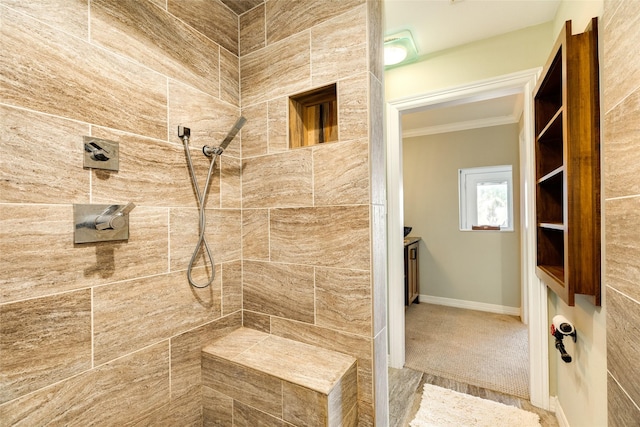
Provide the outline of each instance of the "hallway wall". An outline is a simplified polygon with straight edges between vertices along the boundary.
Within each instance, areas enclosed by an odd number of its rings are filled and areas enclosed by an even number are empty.
[[[208,236],[216,261],[217,278],[210,288],[195,291],[187,282],[185,270],[197,239],[198,213],[181,142],[177,137],[178,123],[191,127],[198,175],[205,177],[207,164],[196,145],[221,140],[239,114],[238,17],[219,2],[145,1],[116,2],[103,0],[43,2],[1,0],[0,59],[0,323],[0,418],[4,424],[122,425],[137,422],[147,425],[201,425],[200,346],[220,333],[242,325],[240,171],[240,142],[234,140],[222,162],[222,175],[216,175],[208,200]],[[73,244],[73,204],[108,204],[134,202],[129,241],[82,244]],[[120,171],[114,172],[83,169],[84,134],[120,142]],[[197,281],[206,280],[203,267],[195,270]]]
[[[603,36],[602,111],[604,119],[603,140],[604,169],[605,257],[604,282],[606,286],[607,376],[608,426],[615,427],[638,425],[640,418],[640,368],[637,362],[640,358],[640,246],[640,127],[640,60],[637,54],[637,48],[640,43],[640,1],[613,1],[605,0],[603,17],[600,24]]]
[[[606,424],[607,413],[606,370],[606,315],[608,302],[604,296],[602,306],[594,306],[590,298],[582,295],[576,295],[575,306],[569,307],[552,292],[548,292],[548,303],[549,323],[555,314],[562,314],[572,322],[578,332],[578,341],[575,343],[565,340],[566,350],[573,358],[572,363],[568,364],[562,361],[554,345],[556,340],[550,335],[548,336],[551,379],[551,395],[557,397],[562,416],[571,425],[600,427]],[[554,35],[555,39],[562,24],[567,20],[571,20],[574,34],[584,32],[592,17],[602,18],[602,2],[597,0],[564,1],[561,4],[556,16],[554,27],[556,31]],[[606,59],[600,50],[600,67],[601,73],[606,65]],[[599,27],[599,39],[602,46],[603,34],[603,24],[600,18]],[[600,77],[601,93],[606,85],[602,73]],[[607,141],[601,135],[601,146],[605,148]],[[604,104],[601,97],[601,113],[604,109]],[[606,220],[606,208],[601,215]],[[606,185],[606,179],[603,175],[603,185]]]
[[[513,308],[517,312],[521,307],[520,276],[520,181],[518,128],[516,124],[504,125],[403,139],[403,184],[405,225],[413,227],[411,236],[420,236],[419,254],[420,294],[425,295]],[[505,232],[483,231],[460,231],[459,226],[459,168],[512,165],[514,231]]]

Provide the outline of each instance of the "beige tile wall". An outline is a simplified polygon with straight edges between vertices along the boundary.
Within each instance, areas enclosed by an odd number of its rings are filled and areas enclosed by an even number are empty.
[[[243,133],[243,237],[245,326],[350,354],[358,359],[359,425],[385,425],[387,392],[386,375],[386,251],[384,210],[385,196],[381,49],[381,2],[358,0],[334,2],[268,0],[264,8],[258,8],[240,18],[242,112],[250,121]],[[290,150],[287,144],[288,97],[331,83],[337,84],[338,112],[338,142]]]
[[[197,205],[177,130],[179,123],[192,128],[192,152],[202,187],[209,163],[200,153],[200,146],[220,142],[239,114],[238,16],[218,1],[139,1],[69,0],[54,2],[0,0],[1,34],[0,127],[0,417],[3,425],[202,425],[200,350],[204,344],[242,325],[242,239],[240,139],[233,142],[215,173],[208,199],[207,233],[216,261],[217,278],[210,288],[195,291],[187,283],[185,270],[197,237]],[[88,244],[73,244],[73,203],[124,203],[132,201],[138,206],[132,211],[129,241]],[[120,142],[120,171],[91,171],[82,167],[84,134]],[[197,281],[207,280],[201,258],[194,274]]]
[[[640,10],[637,2],[606,0],[602,22],[604,43],[603,56],[603,91],[604,135],[603,139],[604,171],[606,262],[605,279],[606,285],[608,393],[608,425],[612,427],[636,425],[640,419],[640,368],[637,362],[640,358],[640,273],[640,145],[640,59],[637,54],[637,47],[640,43]]]
[[[292,2],[285,0],[268,0],[266,3],[266,34],[267,44],[271,44],[295,34],[306,31],[312,27],[351,10],[357,6],[365,3],[365,0],[347,0],[336,2],[320,2],[313,0],[301,0],[296,2]],[[353,23],[357,26],[361,22]]]
[[[240,15],[240,56],[244,55],[258,49],[262,48],[266,45],[265,26],[265,4],[261,4],[244,14]]]
[[[0,419],[34,425],[50,422],[64,424],[201,425],[203,400],[216,402],[218,414],[252,423],[253,412],[201,391],[200,347],[243,324],[253,328],[353,355],[358,359],[359,425],[386,423],[386,358],[384,202],[384,154],[382,130],[381,1],[356,0],[333,2],[271,0],[238,16],[218,0],[112,2],[103,0],[32,3],[15,0],[0,0],[2,19],[0,101],[0,333]],[[209,289],[194,291],[187,285],[185,269],[197,238],[197,206],[176,126],[191,127],[192,154],[202,188],[208,164],[199,147],[221,141],[240,113],[240,106],[249,123],[229,147],[214,174],[208,199],[207,233],[216,262],[216,279]],[[334,81],[338,87],[339,141],[330,145],[288,150],[288,96]],[[73,203],[129,203],[138,205],[131,213],[131,238],[126,242],[73,244]],[[118,173],[82,169],[83,134],[119,141],[122,156]],[[199,256],[193,276],[201,283],[210,272]]]

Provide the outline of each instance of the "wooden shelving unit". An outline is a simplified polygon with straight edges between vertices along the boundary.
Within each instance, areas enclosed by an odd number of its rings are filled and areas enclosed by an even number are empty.
[[[570,306],[575,305],[575,294],[591,295],[594,305],[601,305],[600,214],[600,201],[599,84],[597,46],[597,20],[595,17],[583,34],[572,35],[571,21],[567,21],[557,40],[534,93],[536,148],[535,158],[536,172],[537,276]]]

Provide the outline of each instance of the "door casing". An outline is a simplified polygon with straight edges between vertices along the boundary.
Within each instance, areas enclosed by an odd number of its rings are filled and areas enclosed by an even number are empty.
[[[476,82],[469,84],[390,101],[386,103],[387,193],[388,272],[388,320],[389,342],[389,367],[402,368],[405,362],[404,291],[403,286],[390,286],[394,283],[403,283],[403,229],[404,225],[402,175],[402,139],[401,116],[405,114],[489,99],[519,93],[524,94],[523,131],[520,137],[521,203],[521,215],[522,319],[528,326],[530,382],[530,398],[533,405],[548,410],[550,406],[547,322],[547,289],[535,274],[535,224],[530,223],[535,216],[534,192],[535,170],[533,166],[534,151],[533,102],[532,92],[542,69],[536,68]]]

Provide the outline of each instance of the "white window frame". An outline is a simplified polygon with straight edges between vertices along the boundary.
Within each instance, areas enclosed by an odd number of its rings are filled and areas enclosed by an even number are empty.
[[[513,192],[513,170],[512,165],[501,165],[499,166],[480,167],[459,169],[458,173],[459,187],[459,227],[460,231],[477,231],[472,229],[472,225],[477,225],[477,192],[476,190],[478,182],[507,182],[507,192],[508,226],[500,228],[500,231],[514,231]]]

